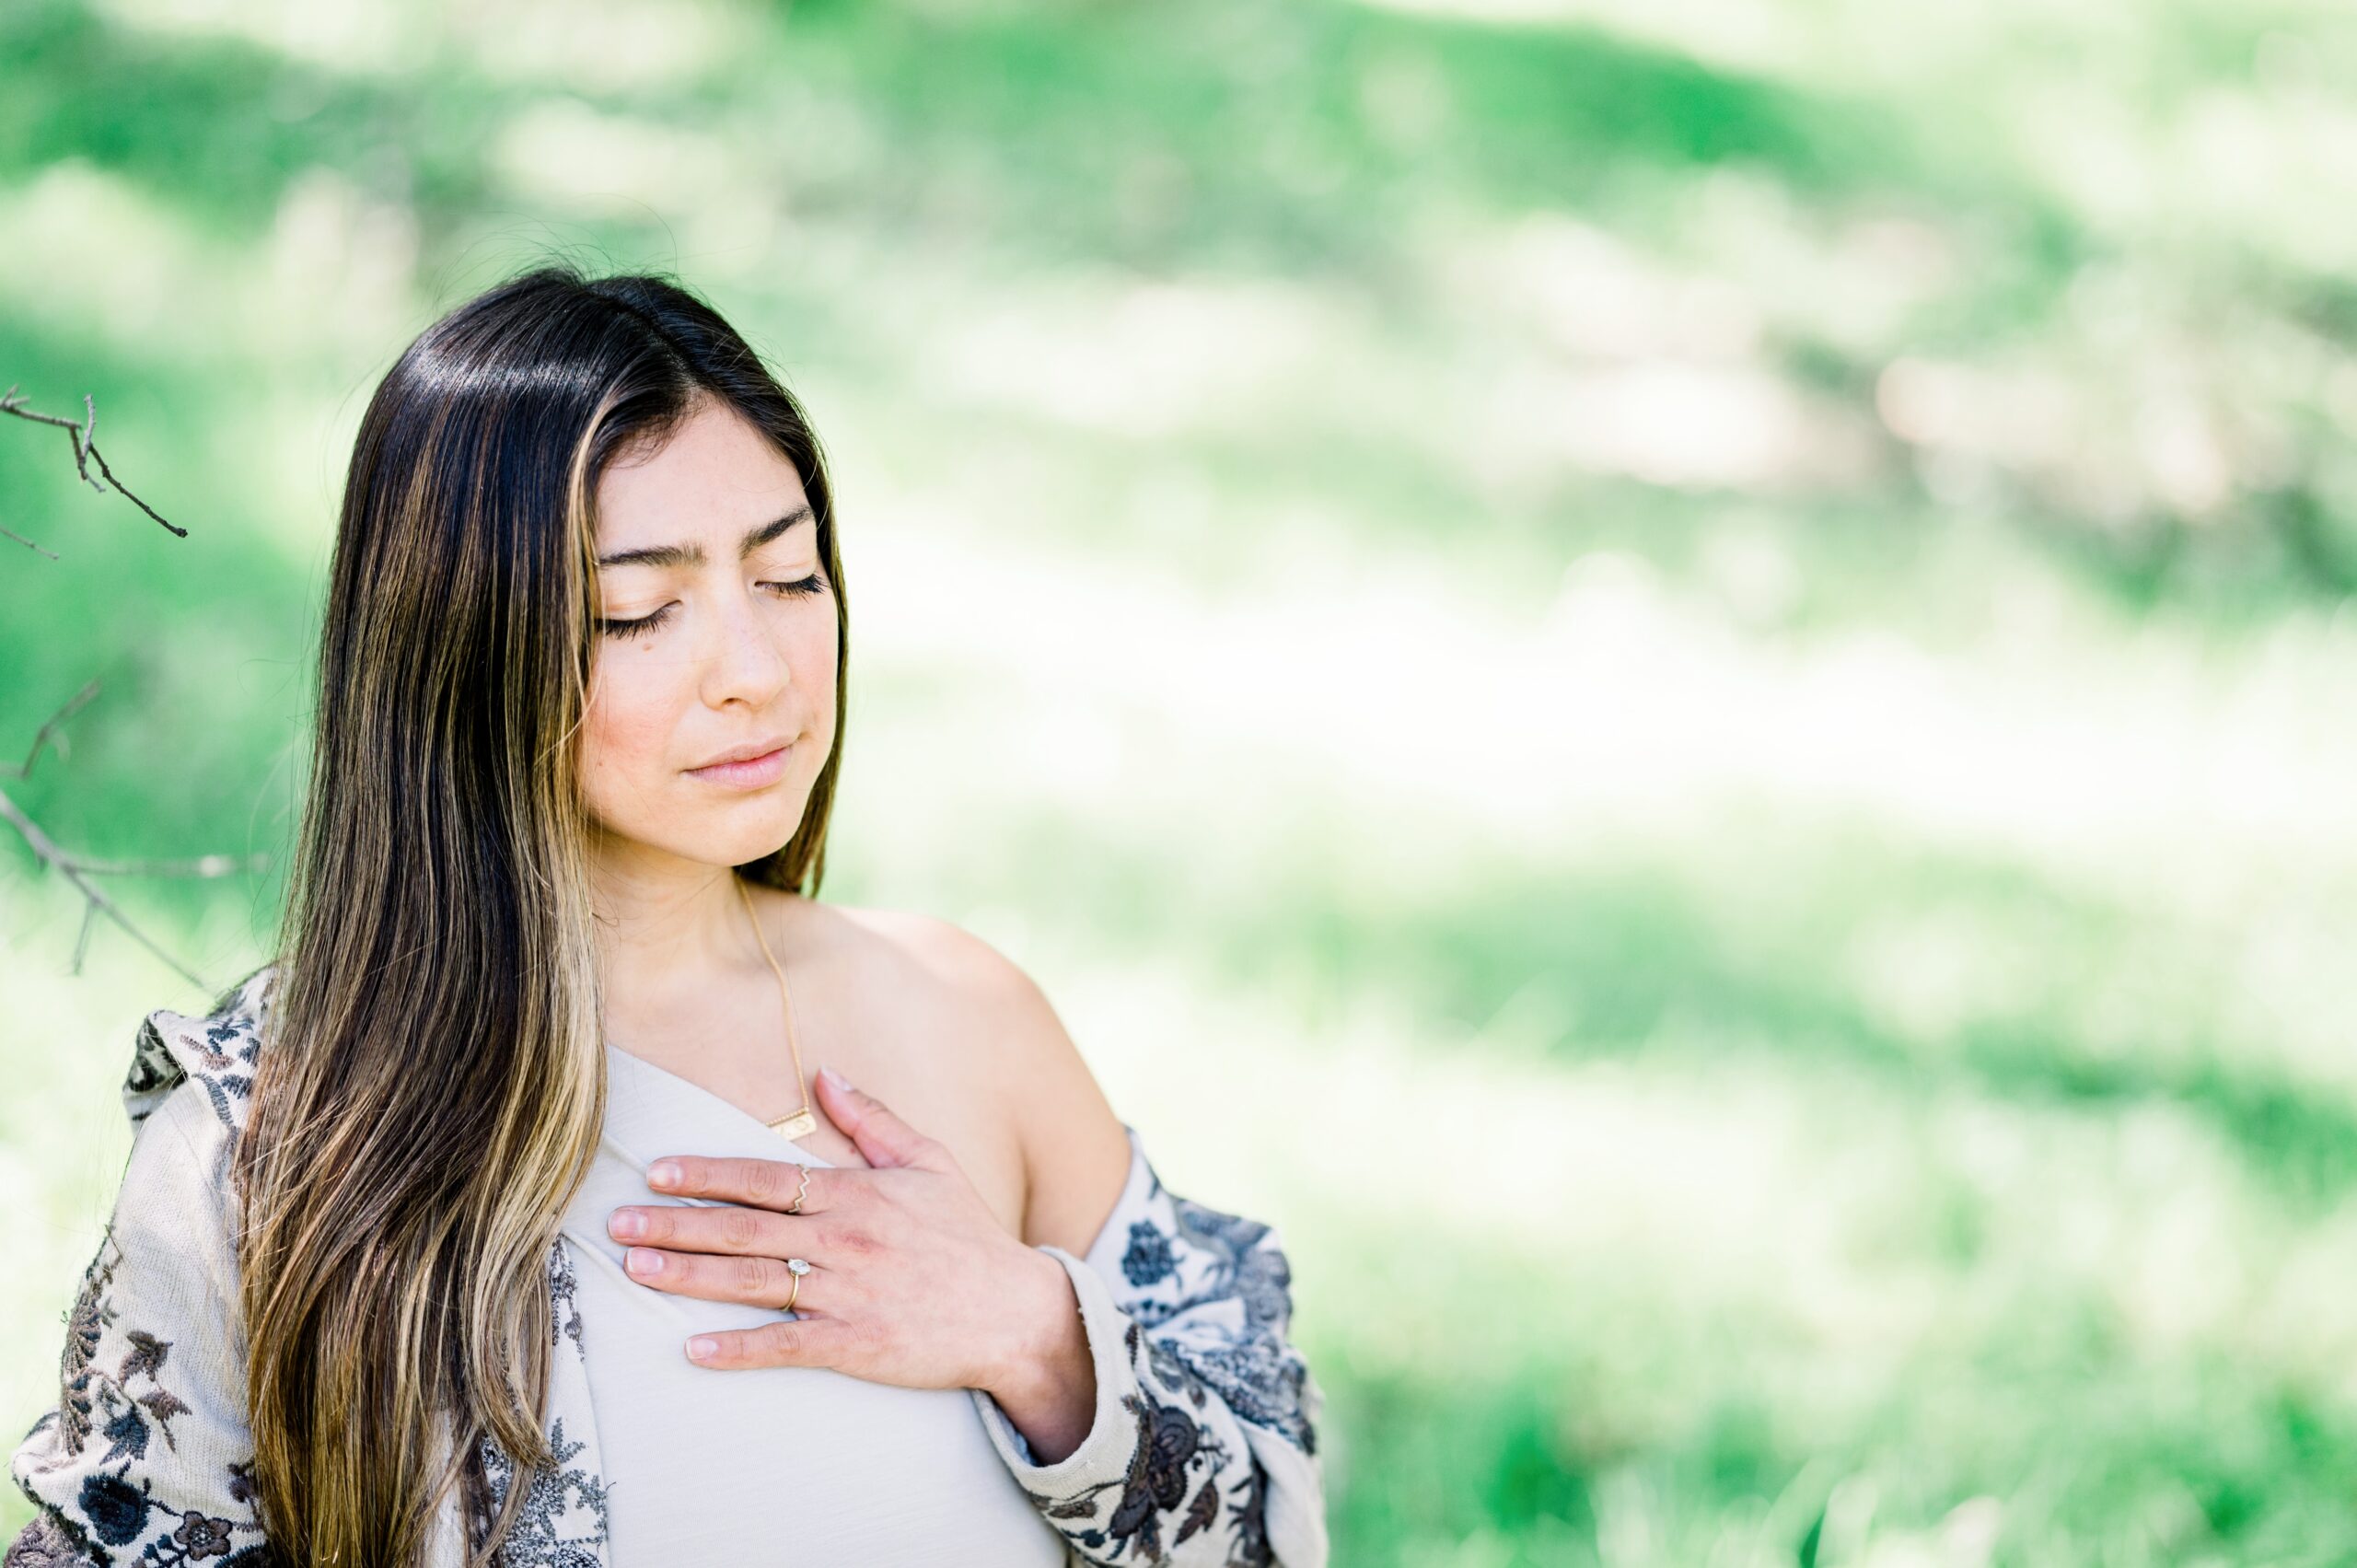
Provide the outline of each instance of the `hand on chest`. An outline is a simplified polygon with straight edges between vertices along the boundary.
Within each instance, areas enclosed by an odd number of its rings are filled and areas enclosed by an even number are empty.
[[[997,1098],[962,1081],[955,1068],[927,1070],[903,1054],[805,1056],[806,1081],[795,1085],[789,1062],[749,1060],[737,1050],[681,1056],[676,1041],[656,1053],[615,1044],[629,1059],[749,1123],[770,1124],[802,1107],[806,1092],[815,1125],[811,1133],[790,1140],[773,1129],[753,1147],[774,1147],[776,1160],[797,1161],[806,1151],[832,1166],[859,1167],[871,1165],[853,1139],[830,1118],[814,1080],[819,1065],[830,1065],[891,1108],[911,1126],[946,1144],[1009,1234],[1021,1236],[1024,1188],[1021,1151],[1013,1128],[993,1113]],[[707,1152],[683,1148],[647,1151],[649,1156]],[[731,1152],[746,1153],[743,1142],[731,1140]]]

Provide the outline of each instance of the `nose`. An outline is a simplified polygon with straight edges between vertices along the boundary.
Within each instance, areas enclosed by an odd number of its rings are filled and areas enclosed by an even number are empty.
[[[713,619],[717,645],[701,659],[701,696],[706,704],[718,709],[738,700],[756,711],[763,709],[790,680],[791,671],[779,645],[772,618],[764,618],[749,589],[723,597],[722,608]]]

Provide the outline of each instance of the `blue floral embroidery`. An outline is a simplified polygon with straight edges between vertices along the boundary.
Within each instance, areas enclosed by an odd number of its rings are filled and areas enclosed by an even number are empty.
[[[1141,1366],[1140,1394],[1125,1395],[1122,1402],[1136,1423],[1132,1454],[1122,1479],[1096,1484],[1061,1498],[1026,1492],[1035,1507],[1062,1528],[1082,1561],[1107,1568],[1162,1562],[1168,1551],[1215,1527],[1225,1512],[1230,1539],[1224,1560],[1228,1568],[1268,1568],[1274,1561],[1264,1526],[1267,1473],[1247,1455],[1247,1470],[1224,1491],[1218,1478],[1234,1463],[1230,1451],[1213,1428],[1195,1420],[1180,1404],[1165,1402]],[[1132,1322],[1125,1337],[1133,1366],[1142,1355],[1158,1367],[1171,1365]],[[1198,1409],[1208,1400],[1201,1386],[1183,1378],[1176,1385]],[[1108,1516],[1097,1525],[1103,1493],[1116,1489]]]
[[[1168,1351],[1242,1417],[1278,1433],[1306,1453],[1316,1453],[1315,1425],[1306,1413],[1307,1365],[1286,1337],[1292,1311],[1290,1262],[1267,1224],[1220,1211],[1175,1194],[1167,1194],[1178,1234],[1172,1249],[1209,1264],[1200,1281],[1174,1303],[1146,1299],[1128,1305],[1134,1315],[1150,1330],[1187,1317],[1188,1332],[1167,1336]],[[1242,1323],[1230,1325],[1200,1308],[1240,1304]],[[1154,1191],[1164,1193],[1157,1178]]]
[[[75,1526],[55,1513],[44,1512],[34,1518],[12,1543],[0,1568],[78,1568],[106,1560],[101,1549],[87,1545]]]
[[[74,1516],[46,1512],[10,1547],[5,1568],[43,1568],[69,1564],[111,1568],[116,1557],[110,1548],[128,1548],[149,1532],[152,1516],[165,1509],[133,1467],[148,1457],[154,1437],[177,1448],[171,1423],[191,1409],[165,1382],[173,1342],[135,1327],[120,1331],[121,1356],[110,1366],[97,1358],[121,1317],[109,1293],[123,1260],[110,1225],[85,1274],[73,1311],[60,1371],[61,1402],[36,1421],[26,1441],[50,1433],[58,1451],[41,1469],[53,1469],[80,1459],[95,1436],[110,1445],[75,1493]],[[233,1519],[184,1509],[166,1534],[147,1542],[134,1561],[140,1564],[174,1565],[222,1557],[224,1568],[259,1568],[264,1543],[235,1551],[236,1534],[261,1535],[250,1463],[232,1463],[224,1490],[232,1501],[248,1505],[248,1517]]]
[[[1292,1310],[1290,1265],[1271,1226],[1178,1197],[1165,1189],[1148,1163],[1144,1216],[1129,1222],[1120,1270],[1132,1290],[1117,1300],[1129,1317],[1124,1347],[1139,1388],[1121,1400],[1136,1425],[1126,1474],[1057,1495],[1026,1493],[1085,1562],[1114,1568],[1162,1562],[1178,1545],[1221,1530],[1225,1568],[1267,1568],[1275,1561],[1265,1517],[1271,1478],[1255,1454],[1233,1452],[1230,1416],[1281,1435],[1306,1455],[1315,1453],[1317,1399],[1305,1360],[1285,1338]]]
[[[600,1568],[608,1540],[608,1488],[589,1469],[567,1465],[586,1445],[582,1441],[565,1439],[562,1416],[553,1421],[548,1434],[555,1465],[531,1472],[515,1525],[503,1542],[499,1560],[504,1568]],[[486,1433],[478,1444],[478,1454],[490,1491],[490,1513],[494,1518],[515,1480],[517,1466],[493,1436]],[[564,1517],[577,1509],[586,1510],[594,1525],[586,1534],[565,1534]]]
[[[1141,1287],[1153,1284],[1167,1277],[1176,1265],[1167,1237],[1159,1229],[1147,1221],[1136,1221],[1130,1227],[1128,1247],[1121,1260],[1122,1272],[1131,1284]]]
[[[516,1523],[501,1546],[501,1568],[599,1568],[609,1541],[608,1485],[591,1468],[567,1464],[587,1446],[583,1440],[566,1440],[561,1415],[552,1422],[547,1435],[555,1465],[533,1472]],[[576,1301],[577,1275],[569,1250],[561,1237],[552,1242],[545,1267],[552,1308],[552,1345],[561,1345],[567,1338],[586,1358],[582,1317]],[[506,1496],[518,1466],[492,1433],[483,1433],[477,1445],[478,1462],[489,1489],[489,1511],[473,1521],[478,1543]],[[586,1511],[589,1523],[583,1533],[566,1534],[565,1516],[578,1509]]]
[[[569,1251],[561,1237],[552,1242],[547,1271],[552,1311],[552,1345],[559,1344],[567,1337],[573,1341],[576,1353],[586,1357],[583,1321],[576,1299],[577,1277]]]
[[[207,1017],[200,1040],[185,1041],[196,1051],[202,1071],[195,1074],[222,1124],[235,1134],[243,1125],[261,1050],[262,1023],[268,1005],[265,994],[273,966],[265,965],[217,999]],[[143,1020],[136,1036],[133,1063],[122,1086],[134,1130],[174,1085],[190,1075],[164,1040],[153,1015]]]

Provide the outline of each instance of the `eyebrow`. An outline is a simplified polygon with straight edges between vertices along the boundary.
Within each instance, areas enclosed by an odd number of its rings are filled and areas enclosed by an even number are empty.
[[[655,545],[599,556],[596,564],[600,568],[623,565],[643,565],[664,568],[702,565],[706,558],[700,543]],[[793,512],[750,529],[743,538],[740,547],[740,560],[800,523],[813,520],[813,509],[807,504]]]

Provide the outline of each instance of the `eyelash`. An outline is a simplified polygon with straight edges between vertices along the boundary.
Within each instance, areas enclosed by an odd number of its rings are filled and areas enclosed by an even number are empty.
[[[650,632],[668,620],[673,606],[668,605],[648,616],[627,621],[599,620],[597,624],[601,633],[618,637],[628,638]],[[781,597],[811,597],[825,591],[825,580],[821,573],[795,581],[762,585],[784,589]]]

